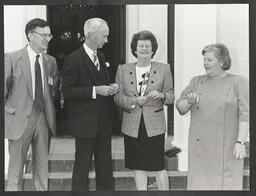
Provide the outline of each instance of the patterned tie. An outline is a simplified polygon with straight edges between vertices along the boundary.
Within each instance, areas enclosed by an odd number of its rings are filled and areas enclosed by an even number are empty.
[[[45,105],[44,101],[43,90],[42,81],[41,70],[39,62],[39,59],[40,55],[38,55],[36,56],[35,67],[35,93],[34,106],[35,110],[39,113],[43,110]]]
[[[96,50],[95,52],[94,50],[93,57],[93,62],[95,65],[98,71],[99,71],[100,67],[100,66],[97,60],[98,59],[97,54]]]

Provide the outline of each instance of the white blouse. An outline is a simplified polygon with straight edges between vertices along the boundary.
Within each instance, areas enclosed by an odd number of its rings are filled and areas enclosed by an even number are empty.
[[[147,86],[149,79],[150,74],[151,64],[150,65],[145,67],[141,67],[135,66],[136,73],[137,89],[138,92],[140,96],[143,96],[147,87]]]

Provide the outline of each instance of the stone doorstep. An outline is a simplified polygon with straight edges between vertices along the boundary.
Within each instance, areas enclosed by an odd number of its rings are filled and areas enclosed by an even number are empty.
[[[49,173],[49,190],[52,191],[70,191],[71,189],[71,183],[72,173]],[[124,171],[120,172],[113,172],[113,174],[115,181],[115,190],[118,191],[135,191],[136,187],[134,179],[133,171]],[[187,172],[182,172],[172,171],[168,173],[170,184],[170,186],[172,190],[182,190],[186,189],[187,177],[186,179]],[[33,191],[32,188],[32,175],[31,173],[27,173],[23,175],[24,183],[24,190],[27,191]],[[158,190],[154,176],[154,172],[149,172],[148,183],[148,190]],[[95,172],[90,170],[89,175],[89,190],[95,190]]]
[[[71,181],[72,173],[49,173],[49,191],[71,191]],[[120,172],[115,172],[113,173],[115,180],[115,191],[135,191],[136,189],[133,173],[132,171],[124,171]],[[168,172],[170,186],[170,190],[186,190],[187,180],[187,172],[169,171]],[[148,190],[158,190],[155,178],[153,172],[149,172],[148,183]],[[32,174],[24,174],[24,180],[25,178],[24,185],[25,191],[32,191]],[[250,190],[250,182],[249,171],[244,170],[244,175],[243,190]],[[92,170],[89,174],[89,190],[95,190],[95,174]]]
[[[55,154],[69,154],[72,158],[72,154],[74,157],[75,151],[75,140],[73,137],[69,136],[67,137],[53,137],[51,140],[51,142],[49,156],[55,156]],[[121,136],[112,135],[112,155],[113,159],[119,159],[124,158],[124,146],[123,137]],[[165,151],[169,150],[172,146],[172,144],[173,136],[167,136],[167,137],[165,140]],[[28,156],[31,156],[31,148],[30,146]]]
[[[56,172],[61,171],[60,169],[56,171],[57,170],[54,170],[60,166],[63,168],[67,167],[67,169],[72,169],[75,153],[75,142],[74,138],[70,137],[53,137],[51,141],[51,147],[49,155],[50,167],[51,168],[55,168],[52,172]],[[123,170],[122,168],[125,164],[121,161],[124,160],[124,154],[123,137],[121,136],[117,136],[113,135],[112,138],[112,152],[113,166],[118,168],[113,168],[119,170]],[[165,159],[166,169],[169,170],[177,170],[178,166],[178,161],[177,157],[173,157],[173,158],[166,157]],[[250,152],[249,151],[250,147],[249,143],[246,143],[246,149],[248,157],[245,158],[244,170],[245,169],[249,169],[250,162],[249,160],[249,156]],[[165,141],[165,149],[167,150],[171,147],[171,143],[173,139],[173,136],[168,136]],[[28,154],[27,167],[27,171],[31,171],[31,148]],[[68,164],[65,166],[63,165]]]
[[[72,172],[74,163],[73,155],[62,155],[64,154],[60,155],[52,156],[50,160],[49,161],[49,172]],[[167,171],[178,170],[178,158],[176,157],[171,157],[173,158],[166,157],[165,160],[165,167]],[[129,171],[129,169],[125,168],[125,163],[124,159],[113,159],[112,166],[113,164],[113,171]],[[26,164],[25,166],[26,170],[25,168],[26,173],[30,173],[32,170],[32,163],[31,159],[28,159]],[[250,166],[250,162],[249,158],[246,158],[244,164],[244,169],[247,170],[248,170]],[[94,165],[93,160],[91,166],[90,170],[94,170]]]
[[[70,154],[74,156],[75,150],[75,141],[73,137],[69,136],[70,137],[53,137],[51,141],[51,144],[49,156],[57,154]],[[117,159],[123,157],[124,157],[124,148],[123,137],[121,136],[114,136],[113,134],[112,139],[112,155],[113,159]],[[172,144],[173,136],[167,136],[167,137],[165,140],[165,151],[169,150],[172,146]],[[250,152],[250,143],[248,142],[247,141],[245,145],[246,149],[246,153],[249,158]],[[31,153],[31,149],[30,147],[29,154]]]
[[[70,159],[64,159],[66,160],[60,159],[53,159],[49,160],[49,172],[70,172],[73,170],[74,160]],[[177,157],[170,158],[166,157],[165,162],[166,171],[167,170],[177,170],[178,166],[178,161]],[[125,163],[124,159],[119,159],[117,160],[113,160],[112,163],[114,172],[115,171],[128,171],[127,167],[126,169],[125,167]],[[32,170],[32,163],[31,159],[28,159],[26,164],[25,166],[26,170],[25,168],[26,173],[30,173]],[[91,166],[90,170],[94,170],[94,162],[93,160]]]
[[[71,179],[72,175],[72,172],[51,172],[53,173],[49,173],[49,179]],[[114,178],[127,177],[134,177],[133,171],[129,170],[130,171],[113,171],[113,174]],[[168,176],[171,177],[186,177],[188,174],[188,172],[174,171],[167,171]],[[23,173],[23,178],[26,179],[32,179],[32,174],[30,173],[25,173],[24,175]],[[89,174],[89,178],[95,178],[95,171],[90,171]],[[250,176],[250,171],[248,170],[244,170],[243,172],[243,176]],[[148,177],[154,177],[155,173],[153,172],[148,172]],[[7,174],[5,177],[7,178]]]
[[[72,175],[72,172],[51,172],[53,173],[49,173],[49,179],[71,179]],[[113,176],[114,178],[127,177],[134,177],[133,171],[129,170],[130,171],[115,171],[113,172]],[[172,177],[173,176],[187,176],[187,172],[171,171],[167,171],[168,175],[168,176]],[[24,179],[30,179],[32,178],[32,174],[30,173],[25,173],[23,176]],[[94,171],[90,171],[89,174],[89,178],[95,178],[95,173]],[[148,172],[148,177],[152,177],[154,176],[154,172]]]
[[[115,191],[136,191],[136,187],[135,182],[133,177],[118,177],[120,178],[115,178]],[[49,191],[71,191],[71,179],[50,179],[49,184]],[[169,177],[170,190],[186,190],[187,180],[186,176],[182,176],[178,177]],[[154,191],[158,190],[158,189],[155,178],[149,176],[148,181],[148,190],[150,191]],[[27,191],[33,191],[32,188],[32,179],[28,179],[24,181],[24,190]],[[89,191],[95,191],[96,189],[96,185],[95,178],[91,178],[90,180],[89,178]]]

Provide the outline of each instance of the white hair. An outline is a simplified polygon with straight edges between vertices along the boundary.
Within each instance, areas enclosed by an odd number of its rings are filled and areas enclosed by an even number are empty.
[[[101,26],[106,25],[107,27],[107,22],[104,20],[100,18],[93,18],[89,19],[85,22],[84,27],[84,34],[85,38],[87,38],[90,32],[91,33],[95,33]]]

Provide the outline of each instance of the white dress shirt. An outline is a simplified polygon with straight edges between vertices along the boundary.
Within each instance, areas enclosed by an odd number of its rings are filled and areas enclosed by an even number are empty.
[[[27,48],[30,64],[31,75],[32,81],[32,85],[33,99],[34,101],[35,95],[35,66],[36,56],[38,55],[28,44]],[[42,64],[43,63],[42,58],[42,53],[40,53],[39,61],[41,72],[42,80],[43,94],[44,92],[44,72]]]

